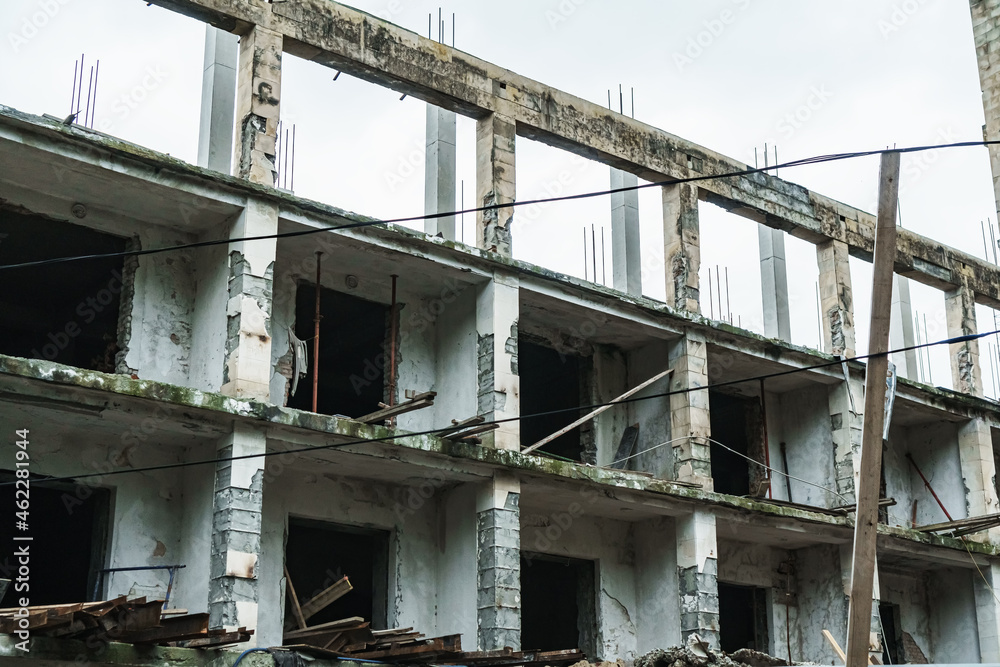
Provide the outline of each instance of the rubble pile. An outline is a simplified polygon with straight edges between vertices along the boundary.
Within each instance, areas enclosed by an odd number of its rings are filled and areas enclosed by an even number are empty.
[[[700,646],[696,643],[691,643],[687,646],[678,646],[665,649],[655,649],[635,660],[635,667],[774,667],[788,664],[785,660],[749,649],[741,649],[730,654]]]

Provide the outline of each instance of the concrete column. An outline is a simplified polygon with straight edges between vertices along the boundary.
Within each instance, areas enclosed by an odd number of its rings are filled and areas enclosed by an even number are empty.
[[[899,275],[894,275],[891,310],[890,335],[890,349],[896,349],[907,347],[912,347],[915,343],[913,316],[911,305],[909,279]],[[891,359],[897,368],[897,374],[908,379],[916,380],[918,368],[917,355],[916,350],[911,350],[904,353],[895,353],[891,355]]]
[[[980,653],[980,660],[984,663],[995,663],[1000,662],[1000,605],[997,601],[994,592],[1000,585],[1000,563],[992,562],[989,566],[980,568],[987,581],[977,575],[973,577]]]
[[[642,295],[641,274],[641,253],[638,200],[638,190],[631,190],[611,195],[611,209],[613,268],[613,288],[637,297]],[[637,175],[611,167],[610,172],[610,189],[638,186]]]
[[[860,455],[862,438],[864,405],[863,400],[863,381],[852,378],[849,382],[840,382],[827,388],[832,440],[834,445],[836,489],[841,496],[840,503],[847,504],[855,502],[856,480],[860,472]]]
[[[515,650],[520,650],[521,615],[520,576],[520,523],[519,506],[520,484],[518,478],[499,472],[481,488],[477,500],[478,626],[478,650],[495,650],[509,647]]]
[[[949,347],[953,384],[953,388],[958,391],[980,397],[984,396],[979,359],[979,344],[977,339],[965,342],[952,344]],[[975,296],[963,276],[963,285],[945,293],[945,306],[948,338],[977,334],[977,326],[975,310]]]
[[[425,191],[425,214],[456,211],[456,113],[428,103],[426,114]],[[430,235],[442,235],[446,240],[456,241],[456,217],[452,216],[425,220],[425,232]]]
[[[856,348],[852,290],[849,263],[848,246],[844,241],[830,240],[817,245],[817,254],[819,273],[820,297],[824,329],[823,333],[825,350],[835,355],[854,356]]]
[[[768,337],[791,342],[788,291],[785,255],[784,232],[758,223],[758,232],[763,311],[764,334]]]
[[[236,100],[238,130],[234,156],[234,175],[262,185],[274,186],[277,175],[275,160],[275,151],[279,110],[283,38],[281,34],[260,26],[254,26],[249,32],[241,36],[240,45]]]
[[[230,244],[227,319],[226,357],[221,392],[230,396],[270,401],[271,357],[271,316],[273,271],[276,252],[276,241],[272,239]],[[277,233],[278,213],[276,204],[250,199],[231,230],[231,239]]]
[[[263,458],[249,458],[233,461],[225,461],[217,464],[212,521],[212,545],[210,557],[209,610],[211,627],[233,629],[240,627],[257,628],[259,595],[257,574],[261,551],[261,525]],[[266,451],[266,438],[263,432],[237,422],[231,434],[223,438],[217,453],[219,457],[234,457],[262,454]]]
[[[681,610],[681,626],[682,644],[686,644],[690,634],[696,633],[709,642],[712,648],[719,648],[719,617],[717,545],[715,516],[708,510],[697,510],[690,515],[677,517],[677,556]]]
[[[994,481],[996,469],[990,423],[980,418],[973,418],[959,427],[958,440],[962,472],[966,494],[967,516],[972,517],[1000,512],[1000,502]],[[984,533],[975,533],[971,539],[1000,541],[1000,529],[996,528]]]
[[[970,0],[974,38],[979,70],[985,119],[984,138],[988,140],[1000,140],[1000,0]],[[997,210],[1000,211],[1000,145],[990,145],[988,148],[992,172]]]
[[[502,205],[515,201],[515,155],[516,129],[514,120],[495,112],[477,121],[476,141],[477,179],[476,189],[478,202],[481,206]],[[512,249],[511,226],[514,213],[514,208],[502,208],[481,212],[478,216],[476,246],[510,257]]]
[[[488,421],[519,416],[518,344],[517,329],[519,310],[519,282],[516,276],[495,274],[493,279],[481,287],[477,297],[478,393],[478,413]],[[501,424],[499,428],[482,435],[484,446],[492,446],[501,449],[520,450],[519,422],[512,421]]]
[[[670,395],[671,437],[674,456],[675,478],[680,481],[698,483],[710,492],[713,488],[711,473],[710,446],[708,440],[710,433],[709,395],[706,389]],[[708,385],[707,362],[707,349],[705,339],[698,335],[689,333],[672,345],[669,354],[669,363],[673,370],[670,382],[670,390],[675,391],[692,387],[703,387]]]
[[[236,76],[238,64],[239,44],[238,36],[206,24],[205,50],[198,152],[198,165],[227,174],[231,174],[231,162],[233,154],[234,120],[236,101]]]
[[[698,209],[698,187],[689,183],[662,187],[664,223],[663,221],[665,279],[667,305],[676,309],[696,313],[700,312],[699,291],[700,247],[700,233]]]

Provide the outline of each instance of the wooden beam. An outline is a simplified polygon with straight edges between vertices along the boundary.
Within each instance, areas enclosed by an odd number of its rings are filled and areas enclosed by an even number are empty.
[[[626,427],[622,435],[619,446],[614,459],[609,466],[616,469],[625,469],[627,465],[627,461],[631,456],[638,438],[639,432],[639,424],[635,424],[630,426]]]
[[[565,427],[530,446],[522,450],[522,453],[529,453],[567,433],[582,424],[588,421],[645,388],[659,380],[671,374],[674,370],[670,368],[652,377],[621,395],[607,404],[596,409]]]
[[[868,664],[877,534],[879,493],[885,411],[886,387],[894,259],[896,252],[896,234],[900,157],[899,152],[889,151],[881,155],[879,197],[874,254],[869,343],[869,353],[874,355],[867,360],[864,417],[859,480],[856,495],[858,502],[855,524],[847,644],[847,667],[862,667]]]
[[[405,413],[432,406],[436,392],[432,392],[423,393],[406,402],[393,406],[384,408],[380,410],[361,417],[356,418],[355,420],[363,423],[375,423]]]
[[[344,595],[353,590],[353,586],[349,582],[348,577],[345,576],[333,584],[326,589],[304,603],[301,608],[302,617],[307,620],[320,611],[325,608]]]
[[[298,639],[314,635],[357,629],[368,625],[366,621],[361,617],[351,617],[318,625],[284,633],[284,639]]]
[[[286,565],[284,567],[284,573],[286,580],[286,584],[289,592],[293,614],[300,629],[306,628],[306,621],[303,615],[299,600]]]
[[[453,426],[442,430],[438,431],[437,436],[442,438],[467,428],[481,424],[485,421],[485,417],[481,415],[478,415],[461,421],[453,420]]]

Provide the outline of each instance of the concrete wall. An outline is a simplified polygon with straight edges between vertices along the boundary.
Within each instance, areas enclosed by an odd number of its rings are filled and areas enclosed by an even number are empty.
[[[628,403],[628,424],[640,424],[639,437],[635,447],[635,453],[650,451],[637,456],[630,463],[630,469],[644,471],[666,479],[674,478],[674,462],[673,447],[668,444],[658,447],[671,439],[670,408],[669,396]],[[633,387],[669,367],[668,348],[665,343],[652,343],[641,348],[628,352],[628,386]],[[669,391],[671,381],[668,376],[631,397],[640,398]]]
[[[636,655],[641,656],[653,649],[681,644],[680,611],[677,554],[672,546],[676,544],[676,528],[673,520],[669,518],[657,518],[634,523],[632,527],[635,553],[635,581],[637,608],[633,616],[637,630],[636,643]]]
[[[827,629],[844,645],[847,632],[848,599],[841,576],[840,549],[834,545],[819,545],[795,550],[796,573],[796,595],[797,605],[791,609],[792,627],[792,659],[798,661],[810,661],[822,664],[838,664],[838,658],[829,644],[822,636],[822,630]],[[779,650],[777,655],[785,655]]]
[[[951,568],[946,568],[929,572],[927,585],[930,620],[931,653],[927,657],[935,663],[977,663],[982,659],[977,624],[977,615],[973,583],[973,579],[979,576],[975,570]]]
[[[895,498],[897,504],[889,509],[890,525],[909,526],[912,515],[913,501],[917,502],[916,522],[919,526],[948,520],[906,457],[909,452],[954,520],[968,517],[958,444],[957,426],[950,422],[937,422],[905,428],[893,426],[890,430],[889,444],[885,451],[883,463],[887,497]]]
[[[596,604],[596,657],[601,658],[633,660],[637,655],[637,635],[635,615],[637,611],[636,586],[636,555],[633,546],[633,532],[631,523],[587,516],[578,516],[553,540],[536,538],[556,519],[550,515],[527,514],[522,511],[522,550],[595,561],[597,573],[595,596]],[[676,579],[676,567],[672,571]]]
[[[786,478],[780,474],[772,474],[772,493],[774,498],[820,507],[829,507],[847,503],[821,487],[836,491],[835,466],[835,453],[830,424],[827,386],[819,384],[782,394],[766,393],[770,465],[778,471],[785,472],[799,479],[789,479],[792,497],[788,497]],[[785,445],[789,468],[785,471],[781,455],[781,442]]]
[[[196,293],[193,256],[187,252],[172,252],[139,257],[134,277],[134,294],[131,317],[131,335],[124,363],[138,374],[140,378],[182,385],[188,385]],[[141,248],[153,248],[192,242],[193,237],[163,228],[150,226],[140,232],[139,241]]]
[[[879,574],[881,601],[899,605],[900,623],[903,632],[909,633],[927,658],[933,662],[934,658],[931,653],[931,622],[928,603],[926,579],[921,573],[903,574],[896,571],[889,572],[882,570]]]
[[[259,571],[260,591],[259,645],[280,644],[284,604],[283,565],[288,516],[390,531],[387,615],[389,627],[412,626],[427,634],[438,633],[437,594],[450,588],[446,606],[449,610],[440,627],[460,628],[467,639],[475,636],[475,627],[470,627],[467,619],[456,619],[456,614],[467,613],[475,605],[475,532],[468,533],[470,521],[474,522],[474,508],[465,504],[462,490],[450,497],[444,490],[443,482],[433,476],[413,480],[413,487],[336,476],[330,472],[317,474],[287,468],[279,475],[265,475],[262,527],[262,563]],[[459,565],[468,572],[454,580],[441,581],[440,577],[453,574],[440,561]],[[459,529],[452,539],[441,540],[442,533],[449,524]],[[420,495],[421,484],[427,486],[434,493]]]

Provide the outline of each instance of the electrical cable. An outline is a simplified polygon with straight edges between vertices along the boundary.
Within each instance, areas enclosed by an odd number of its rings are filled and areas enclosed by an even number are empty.
[[[685,394],[697,391],[706,391],[716,388],[777,377],[841,364],[847,361],[853,361],[897,353],[913,349],[975,339],[996,334],[1000,331],[991,331],[891,350],[883,353],[866,354],[830,362],[756,376],[679,389],[650,395],[590,405],[558,409],[482,422],[477,428],[487,425],[500,424],[559,414],[576,413],[587,410]],[[46,477],[28,478],[43,482],[61,482],[139,472],[149,472],[242,460],[264,458],[281,454],[306,453],[376,442],[387,442],[402,438],[434,435],[444,431],[454,433],[454,425],[446,427],[391,435],[376,438],[352,440],[345,442],[252,454],[155,465],[58,477]],[[0,487],[15,485],[16,481],[0,482]],[[537,452],[547,454],[542,449]]]
[[[0,271],[45,266],[60,263],[98,259],[107,259],[149,255],[167,252],[262,240],[272,240],[298,237],[326,232],[347,230],[379,225],[387,225],[443,218],[537,204],[585,199],[654,187],[659,187],[711,180],[746,176],[778,169],[877,155],[889,152],[907,153],[954,148],[998,145],[1000,140],[984,140],[944,144],[885,149],[814,156],[779,164],[712,175],[705,175],[660,181],[605,190],[489,205],[456,211],[434,213],[383,220],[371,220],[336,226],[245,237],[209,240],[156,248],[53,258],[4,265],[0,265]]]

